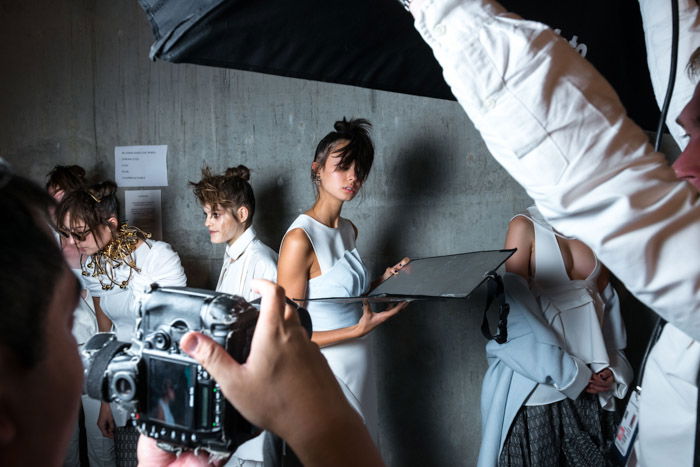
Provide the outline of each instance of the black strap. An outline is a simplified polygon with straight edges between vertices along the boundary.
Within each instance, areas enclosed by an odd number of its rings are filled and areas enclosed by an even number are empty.
[[[104,394],[104,375],[113,356],[126,347],[131,344],[115,340],[112,340],[97,352],[86,376],[86,391],[88,396],[94,399],[106,401],[108,394]]]
[[[505,300],[504,285],[501,277],[494,270],[486,274],[487,282],[487,296],[483,316],[481,328],[482,333],[486,339],[490,340],[492,339],[501,345],[507,341],[507,319],[509,312],[509,305]],[[491,332],[487,316],[487,313],[495,299],[498,300],[498,322],[497,327],[498,331],[494,336]]]

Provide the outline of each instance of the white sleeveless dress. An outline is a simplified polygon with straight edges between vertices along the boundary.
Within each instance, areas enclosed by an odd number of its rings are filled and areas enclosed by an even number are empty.
[[[287,231],[299,228],[305,232],[311,242],[321,270],[321,275],[308,280],[307,298],[337,297],[359,296],[367,292],[369,284],[368,273],[355,246],[355,231],[349,220],[340,217],[338,228],[331,228],[302,213],[291,225]],[[321,351],[327,360],[349,402],[360,414],[373,437],[376,433],[377,418],[376,395],[376,386],[372,373],[370,342],[368,336],[324,347]],[[314,332],[339,329],[357,324],[362,314],[361,304],[357,303],[346,304],[317,301],[307,302],[307,308],[312,320]]]

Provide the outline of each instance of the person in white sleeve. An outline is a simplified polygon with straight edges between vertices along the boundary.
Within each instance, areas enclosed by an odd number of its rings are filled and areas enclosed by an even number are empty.
[[[696,87],[697,78],[686,75],[684,66],[700,43],[700,24],[697,4],[691,0],[680,0],[679,71],[667,123],[683,152],[672,168],[649,144],[647,136],[627,115],[614,90],[597,71],[546,25],[520,19],[493,0],[407,0],[417,29],[433,51],[452,90],[485,141],[490,152],[529,193],[546,219],[561,233],[581,239],[638,299],[669,321],[648,362],[641,397],[639,444],[639,459],[642,465],[692,465],[695,430],[700,327],[700,204],[697,193],[700,188],[700,92]],[[670,2],[641,1],[652,80],[657,98],[664,96],[671,44]]]
[[[215,244],[226,243],[226,249],[216,291],[237,295],[249,301],[260,296],[251,287],[253,279],[266,279],[274,282],[277,278],[277,254],[257,237],[256,232],[252,225],[255,212],[255,199],[253,190],[250,184],[250,171],[246,166],[241,165],[227,169],[223,175],[214,175],[207,166],[202,171],[202,178],[198,183],[190,182],[194,193],[202,208],[205,216],[204,226],[208,229],[211,242]],[[227,465],[233,466],[262,467],[263,463],[262,445],[263,441],[263,434],[241,445],[236,451]]]

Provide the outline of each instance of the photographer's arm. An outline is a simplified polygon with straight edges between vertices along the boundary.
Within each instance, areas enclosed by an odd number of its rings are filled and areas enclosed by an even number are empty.
[[[380,456],[359,416],[346,400],[327,363],[316,345],[309,341],[305,331],[300,324],[295,310],[284,304],[284,290],[267,281],[256,280],[254,288],[262,295],[260,315],[251,346],[251,351],[246,364],[240,365],[221,347],[200,333],[190,332],[181,340],[181,347],[206,368],[219,383],[225,396],[246,418],[256,425],[276,433],[288,442],[305,466],[353,466],[357,465],[376,466],[383,465]],[[156,449],[154,441],[142,436],[139,445],[140,465],[163,465],[164,453]],[[157,454],[158,461],[153,460]]]
[[[557,230],[566,235],[574,235],[588,245],[637,298],[693,338],[700,339],[700,249],[692,247],[700,236],[700,205],[697,191],[685,181],[679,181],[661,155],[653,151],[644,132],[628,118],[614,90],[594,68],[571,48],[568,43],[544,25],[516,17],[493,0],[413,0],[411,6],[416,28],[432,49],[453,92],[482,136],[490,152],[527,191],[543,214]]]

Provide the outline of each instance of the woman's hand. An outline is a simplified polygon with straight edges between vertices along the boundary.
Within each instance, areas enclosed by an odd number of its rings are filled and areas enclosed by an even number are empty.
[[[589,383],[585,389],[587,393],[595,394],[609,391],[612,389],[615,382],[613,373],[609,368],[605,368],[599,372],[592,375]]]
[[[103,436],[110,438],[114,437],[115,424],[109,403],[102,402],[101,405],[97,421],[97,425]]]
[[[371,307],[367,302],[363,306],[363,314],[356,326],[358,337],[362,337],[370,332],[378,326],[397,314],[408,306],[409,302],[398,302],[387,307],[384,311],[376,313],[372,311]]]
[[[371,287],[372,289],[376,287],[383,282],[394,275],[398,274],[400,270],[410,262],[410,258],[405,257],[396,264],[390,267],[386,268],[385,272],[376,280],[372,283]]]

